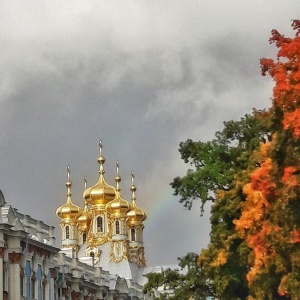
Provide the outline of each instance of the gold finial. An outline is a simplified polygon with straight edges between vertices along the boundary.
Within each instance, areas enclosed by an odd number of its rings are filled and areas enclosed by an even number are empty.
[[[116,164],[116,173],[117,175],[115,179],[116,183],[116,190],[119,191],[120,191],[120,184],[119,184],[121,180],[121,178],[119,174],[119,162],[117,159]]]
[[[68,164],[67,169],[67,181],[70,181],[70,167]]]
[[[99,147],[99,156],[103,155],[102,154],[102,148],[103,148],[102,144],[102,140],[99,140],[99,145],[98,143]]]
[[[88,190],[87,189],[87,178],[85,174],[84,179],[84,191]],[[84,209],[88,208],[87,207],[87,201],[88,200],[84,199]]]
[[[71,190],[72,182],[70,180],[70,167],[68,164],[67,169],[67,180],[66,184],[67,188],[67,192],[68,200],[69,198],[72,194],[71,195]]]
[[[117,159],[116,164],[116,173],[118,177],[119,175],[119,162]]]
[[[131,184],[132,182],[130,189],[132,193],[132,201],[135,202],[136,198],[135,194],[136,188],[134,184],[134,177],[135,179],[134,173],[135,172],[131,171]]]
[[[105,173],[104,168],[105,159],[102,155],[102,149],[103,147],[101,139],[99,142],[99,155],[98,162],[100,166],[99,167],[99,171],[100,175],[103,175]]]
[[[84,176],[84,190],[88,189],[87,188],[87,178],[88,177]]]

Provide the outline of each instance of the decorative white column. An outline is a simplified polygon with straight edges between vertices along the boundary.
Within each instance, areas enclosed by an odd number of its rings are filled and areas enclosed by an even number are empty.
[[[0,300],[3,296],[3,278],[4,280],[3,275],[3,263],[4,251],[4,247],[0,247]]]
[[[79,282],[78,278],[76,278],[72,280],[71,289],[71,299],[74,300],[79,300],[80,296],[80,293]]]
[[[104,298],[103,299],[103,294],[102,290],[98,291],[96,293],[96,299],[99,300],[103,300]]]
[[[68,297],[71,293],[71,292],[69,287],[64,287],[66,288],[62,288],[62,298],[60,299],[65,300],[66,298],[67,295]]]
[[[9,298],[12,299],[19,299],[20,297],[20,260],[22,255],[21,253],[11,252],[13,253],[9,253],[10,269],[9,284]]]
[[[51,299],[49,300],[54,300],[55,286],[55,279],[57,274],[56,273],[56,269],[54,268],[49,268],[50,274],[49,291],[50,291]]]

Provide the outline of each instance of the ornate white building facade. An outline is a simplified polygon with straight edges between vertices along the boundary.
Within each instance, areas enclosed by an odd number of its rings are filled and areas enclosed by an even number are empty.
[[[71,193],[70,168],[67,169],[67,201],[55,211],[60,220],[62,239],[62,244],[60,249],[55,246],[54,228],[19,212],[6,203],[3,195],[0,190],[0,299],[16,300],[20,299],[33,300],[66,300],[71,299],[92,300],[105,299],[109,300],[134,299],[146,299],[142,291],[144,279],[143,275],[146,264],[144,255],[143,238],[144,221],[147,215],[136,203],[134,177],[132,173],[132,184],[130,188],[132,195],[131,201],[124,200],[121,196],[119,165],[117,161],[116,187],[107,184],[104,177],[104,166],[105,160],[102,154],[102,147],[99,143],[100,154],[98,159],[99,167],[99,181],[93,186],[85,189],[83,196],[83,209],[72,202]]]

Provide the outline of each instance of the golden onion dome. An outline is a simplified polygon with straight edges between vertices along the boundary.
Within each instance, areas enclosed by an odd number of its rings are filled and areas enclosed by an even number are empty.
[[[136,195],[135,197],[136,188],[134,184],[134,175],[132,171],[131,175],[132,179],[132,183],[130,189],[132,193],[132,208],[127,214],[129,225],[134,225],[142,223],[145,219],[146,221],[147,216],[144,210],[143,210],[136,205]]]
[[[100,166],[99,167],[99,174],[100,174],[98,182],[93,186],[85,190],[83,197],[87,202],[93,206],[104,206],[115,198],[116,192],[114,187],[107,184],[104,178],[104,172],[105,174],[104,168],[103,166],[105,162],[105,158],[102,155],[102,144],[100,140],[99,145],[99,155],[98,162]]]
[[[89,224],[91,220],[90,213],[88,210],[87,203],[85,200],[85,205],[81,215],[77,218],[77,221],[79,225],[80,229],[84,231],[84,230],[88,229]]]
[[[107,212],[116,217],[122,217],[126,216],[126,214],[131,208],[131,206],[129,202],[121,198],[121,195],[120,190],[121,192],[120,185],[121,178],[119,175],[119,164],[117,160],[117,175],[115,179],[116,183],[116,195],[114,199],[106,205],[106,208]]]
[[[72,183],[70,180],[70,168],[68,165],[67,170],[67,180],[66,184],[67,188],[67,202],[56,210],[56,215],[62,219],[64,221],[70,222],[71,221],[76,221],[76,217],[77,219],[82,213],[82,209],[78,206],[73,203],[71,199],[71,189]]]
[[[83,231],[87,230],[89,226],[91,221],[91,217],[90,213],[88,209],[88,204],[86,200],[85,199],[85,203],[83,211],[81,215],[77,219],[79,226],[80,230]],[[84,185],[86,191],[86,185],[87,181],[86,180],[86,175],[84,178]]]

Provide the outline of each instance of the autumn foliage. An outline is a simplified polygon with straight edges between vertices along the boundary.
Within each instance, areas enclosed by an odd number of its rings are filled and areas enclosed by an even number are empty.
[[[163,284],[173,288],[175,292],[173,299],[205,299],[209,296],[224,300],[272,300],[283,299],[300,300],[300,21],[294,20],[291,25],[296,35],[292,38],[286,37],[274,29],[269,41],[278,48],[277,59],[261,59],[261,71],[263,76],[268,75],[274,80],[272,103],[270,108],[262,111],[255,110],[238,121],[224,122],[224,130],[216,132],[214,139],[206,142],[189,140],[180,143],[181,158],[190,166],[185,176],[175,178],[171,184],[175,195],[179,195],[184,207],[191,209],[195,200],[200,200],[200,210],[202,215],[205,203],[210,202],[210,220],[211,226],[210,241],[206,249],[202,249],[196,263],[192,258],[193,266],[185,277],[173,270],[161,275],[150,274],[146,292],[153,293],[157,287]],[[165,299],[167,295],[161,295],[159,299]]]
[[[270,41],[278,48],[277,59],[261,59],[261,65],[262,75],[269,74],[275,82],[272,105],[269,111],[269,117],[271,121],[271,129],[272,141],[261,144],[260,149],[252,155],[258,162],[259,167],[249,173],[251,182],[245,185],[243,191],[247,199],[242,206],[241,217],[234,221],[240,237],[244,239],[251,250],[249,257],[249,270],[247,277],[251,295],[247,299],[300,299],[300,36],[300,21],[294,20],[291,25],[295,31],[295,38],[289,38],[282,35],[276,30],[272,30]]]

